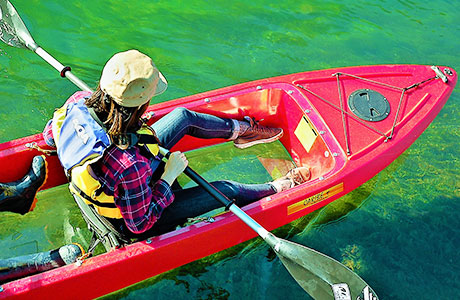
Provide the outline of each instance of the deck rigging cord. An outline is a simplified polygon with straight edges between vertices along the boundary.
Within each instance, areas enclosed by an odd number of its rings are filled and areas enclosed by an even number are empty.
[[[336,76],[338,89],[340,106],[338,106],[331,101],[326,99],[305,86],[297,83],[296,86],[309,93],[331,106],[340,111],[342,118],[342,126],[343,126],[347,156],[351,155],[349,144],[349,139],[345,115],[348,116],[362,125],[384,137],[386,142],[392,138],[396,127],[400,112],[400,109],[402,105],[406,91],[416,88],[423,84],[441,77],[437,75],[413,84],[407,87],[403,87],[403,88],[380,82],[356,75],[338,72],[331,76]],[[345,76],[350,77],[393,89],[395,89],[401,92],[400,98],[390,134],[388,135],[380,130],[362,120],[344,109],[342,92],[341,85],[340,76]]]

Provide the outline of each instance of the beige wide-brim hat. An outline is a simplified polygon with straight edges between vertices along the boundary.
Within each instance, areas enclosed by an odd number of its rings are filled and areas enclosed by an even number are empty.
[[[167,82],[165,78],[156,67],[151,58],[137,50],[128,50],[128,51],[117,53],[107,62],[102,72],[100,80],[100,86],[102,90],[113,98],[115,102],[125,107],[136,107],[144,104],[150,101],[153,96],[163,93],[167,88]]]

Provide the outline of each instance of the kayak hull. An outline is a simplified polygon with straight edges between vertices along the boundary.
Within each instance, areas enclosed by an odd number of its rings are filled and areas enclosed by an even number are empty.
[[[150,106],[148,111],[154,114],[149,122],[154,122],[177,107],[183,107],[224,117],[241,118],[246,114],[262,120],[261,124],[283,128],[284,134],[281,141],[296,165],[310,166],[313,178],[307,183],[263,199],[242,209],[268,230],[280,227],[322,207],[353,190],[371,178],[387,166],[410,146],[433,120],[446,102],[456,84],[457,78],[455,71],[447,67],[438,68],[449,74],[447,83],[438,78],[430,66],[408,65],[383,65],[343,68],[299,73],[254,81],[186,97]],[[254,238],[256,234],[232,213],[228,212],[216,217],[214,223],[201,222],[85,260],[82,265],[73,264],[3,284],[0,297],[32,298],[47,295],[65,295],[82,299],[98,297]],[[28,170],[32,157],[40,153],[25,146],[33,144],[47,149],[39,134],[0,144],[0,161],[4,167],[0,174],[0,182],[12,181],[22,177]],[[381,121],[366,120],[354,113],[350,98],[357,90],[363,98],[370,89],[377,97],[382,94],[388,103],[388,115]],[[48,157],[49,178],[43,188],[48,188],[66,183],[66,178],[56,157]],[[226,141],[217,139],[203,140],[187,137],[171,150],[186,151],[221,143]],[[377,107],[386,101],[380,99],[374,108],[371,103],[375,98],[367,98],[371,116],[382,115]]]

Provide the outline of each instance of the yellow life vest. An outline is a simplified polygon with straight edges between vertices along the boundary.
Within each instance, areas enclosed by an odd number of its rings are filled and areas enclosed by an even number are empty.
[[[67,175],[70,179],[69,189],[72,193],[80,196],[88,205],[92,205],[101,216],[117,219],[121,219],[122,215],[120,210],[115,204],[114,197],[106,194],[102,191],[100,183],[92,170],[91,165],[102,158],[104,151],[110,144],[105,142],[103,147],[97,151],[92,150],[92,144],[96,147],[101,148],[100,138],[106,139],[109,135],[99,134],[101,137],[94,137],[84,129],[97,127],[89,112],[87,116],[85,116],[87,109],[82,100],[77,104],[73,104],[69,110],[66,105],[56,111],[53,117],[53,124],[52,126],[53,134],[58,150],[58,156],[65,169]],[[145,144],[146,147],[152,155],[156,155],[160,152],[157,144]],[[153,129],[145,125],[136,133],[141,134],[154,135]],[[82,117],[76,122],[72,110],[75,111],[75,107],[80,109],[79,113],[84,112]],[[67,154],[76,148],[72,145],[78,142],[77,149],[80,145],[83,153]],[[90,124],[85,123],[86,118]],[[74,143],[69,147],[69,143]],[[138,144],[140,147],[145,145]],[[78,156],[77,160],[74,156]]]
[[[108,218],[119,219],[123,219],[120,209],[115,204],[114,197],[106,194],[101,190],[101,184],[95,177],[94,173],[91,168],[91,164],[94,160],[83,164],[83,165],[74,167],[71,172],[71,182],[69,185],[70,192],[81,196],[87,204],[92,205],[99,214]],[[157,144],[146,144],[146,146],[152,155],[157,155],[159,152],[159,148]],[[147,134],[152,135],[154,134],[151,128],[147,126],[144,126],[136,133],[141,134]],[[142,144],[137,144],[140,146],[145,146]]]
[[[85,164],[81,166],[74,167],[71,172],[71,180],[69,187],[71,193],[81,196],[88,205],[92,205],[98,213],[99,215],[110,218],[121,219],[122,215],[120,209],[115,204],[114,197],[106,194],[102,191],[100,182],[92,175],[93,173],[90,164]]]

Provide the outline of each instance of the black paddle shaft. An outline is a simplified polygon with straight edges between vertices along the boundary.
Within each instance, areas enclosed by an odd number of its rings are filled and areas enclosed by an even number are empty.
[[[196,183],[208,192],[208,193],[225,206],[226,210],[228,210],[231,205],[235,203],[232,201],[225,195],[219,190],[192,169],[190,167],[186,167],[184,171],[184,173]]]
[[[232,201],[220,191],[210,183],[188,166],[184,169],[184,174],[185,174],[196,183],[208,192],[208,193],[225,206],[226,210],[230,209],[229,208],[234,202]],[[160,152],[168,159],[171,154],[171,152],[161,147],[160,146]]]

